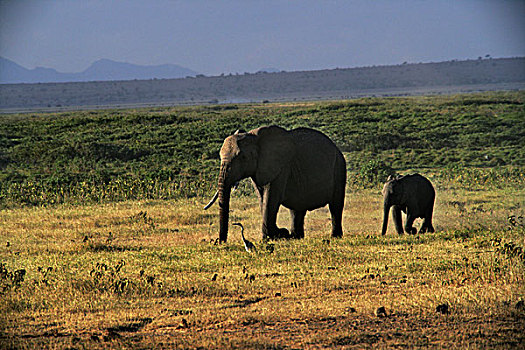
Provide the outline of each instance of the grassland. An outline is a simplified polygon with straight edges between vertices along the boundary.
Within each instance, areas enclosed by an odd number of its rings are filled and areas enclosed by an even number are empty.
[[[227,106],[84,112],[68,114],[1,117],[1,131],[0,292],[0,348],[254,348],[258,349],[399,347],[404,348],[514,348],[525,342],[525,222],[524,119],[523,92],[426,98],[372,99],[306,104]],[[288,126],[312,126],[328,133],[344,151],[349,164],[349,182],[343,224],[345,233],[342,239],[329,238],[329,213],[325,208],[307,214],[305,240],[261,243],[257,199],[245,188],[233,194],[231,219],[245,224],[247,237],[256,243],[258,252],[247,254],[234,227],[228,245],[214,245],[218,230],[217,209],[201,210],[213,188],[220,140],[233,130],[272,123]],[[438,192],[434,221],[437,233],[412,236],[395,234],[391,224],[388,235],[380,237],[381,215],[380,182],[389,171],[405,172],[414,168],[430,177]],[[288,225],[288,212],[279,213],[279,225]]]

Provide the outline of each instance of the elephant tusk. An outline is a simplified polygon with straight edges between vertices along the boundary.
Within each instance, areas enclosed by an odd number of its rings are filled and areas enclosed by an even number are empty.
[[[206,210],[208,209],[214,204],[218,197],[219,193],[217,190],[213,197],[209,202],[204,208],[204,210]],[[233,192],[238,188],[239,182],[237,182],[232,186],[232,190]]]
[[[214,204],[218,197],[219,193],[219,191],[216,191],[215,195],[213,197],[209,202],[204,208],[204,210],[207,210],[208,209]]]

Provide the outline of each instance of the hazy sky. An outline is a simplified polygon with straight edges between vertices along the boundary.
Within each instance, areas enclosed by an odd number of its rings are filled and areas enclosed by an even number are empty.
[[[454,59],[474,59],[487,54],[496,57],[525,56],[525,0],[299,0],[172,0],[130,0],[124,1],[96,0],[0,0],[0,55],[29,68],[40,66],[54,68],[62,72],[76,72],[84,70],[94,61],[103,58],[143,65],[174,63],[208,75],[234,72],[245,73],[271,67],[289,71],[361,66],[438,61]]]

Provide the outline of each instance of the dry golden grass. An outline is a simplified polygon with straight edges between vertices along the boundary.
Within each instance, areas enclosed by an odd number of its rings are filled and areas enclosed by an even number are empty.
[[[231,227],[228,245],[214,245],[218,230],[217,207],[203,212],[204,199],[189,199],[176,201],[129,202],[95,205],[13,209],[0,212],[0,260],[3,264],[0,309],[0,342],[4,348],[254,348],[260,349],[401,347],[510,348],[523,344],[525,331],[524,286],[525,241],[523,221],[511,226],[507,217],[525,215],[525,193],[524,189],[480,191],[439,188],[434,219],[438,233],[412,236],[397,236],[390,222],[388,235],[381,237],[381,197],[379,189],[348,192],[344,220],[345,237],[335,240],[330,238],[329,211],[323,208],[307,215],[305,240],[261,243],[259,207],[254,197],[233,197],[231,221],[244,223],[246,236],[257,244],[258,252],[250,255],[243,250],[238,227]],[[289,216],[286,210],[280,210],[278,224],[288,227]],[[436,312],[436,306],[447,304],[448,313]],[[16,280],[16,270],[26,270],[23,280]],[[379,307],[385,307],[385,314],[376,314]]]

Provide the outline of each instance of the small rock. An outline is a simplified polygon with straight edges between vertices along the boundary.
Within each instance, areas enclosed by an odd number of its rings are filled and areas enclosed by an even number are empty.
[[[387,315],[385,307],[380,307],[375,311],[375,315],[378,317],[386,317]]]
[[[181,325],[180,324],[179,328],[188,328],[189,326],[189,325],[186,319],[184,318],[182,318]]]
[[[74,336],[71,340],[72,343],[75,344],[79,343],[82,339],[78,336]]]
[[[449,314],[450,312],[448,304],[441,304],[436,307],[436,312],[438,313],[445,314]]]
[[[355,313],[356,311],[357,310],[353,307],[349,307],[345,310],[347,310],[347,312],[351,313]]]
[[[218,275],[219,274],[215,273],[212,278],[211,280],[213,281],[217,281],[216,280],[218,276]]]
[[[114,339],[118,339],[122,337],[120,334],[114,331],[109,331],[109,333],[105,336],[103,338],[104,341],[107,342],[108,342]]]
[[[279,297],[282,296],[280,292],[276,292],[278,293],[275,293],[275,297]]]

